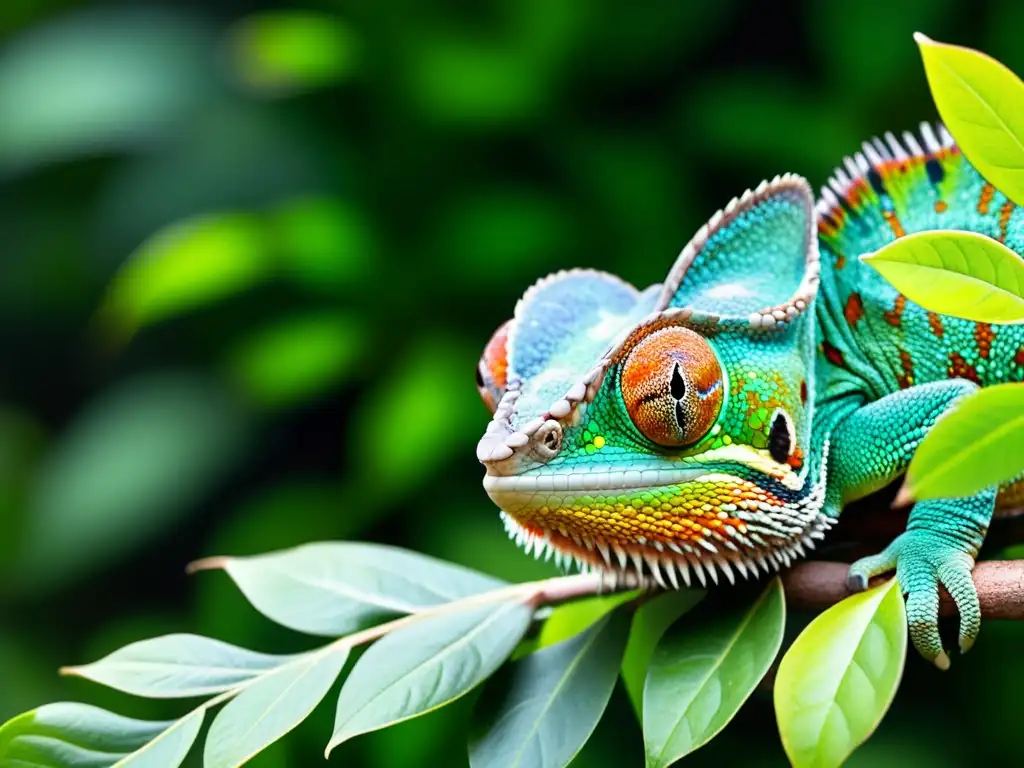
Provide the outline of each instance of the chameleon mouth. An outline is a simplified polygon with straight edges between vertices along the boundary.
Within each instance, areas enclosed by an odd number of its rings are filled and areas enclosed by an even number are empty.
[[[702,548],[685,543],[665,542],[638,538],[636,544],[626,544],[598,536],[590,537],[545,529],[526,523],[521,523],[503,510],[501,517],[510,538],[528,554],[533,553],[536,559],[553,560],[560,568],[569,569],[574,566],[581,572],[599,572],[605,574],[614,588],[619,578],[633,578],[639,587],[656,585],[668,589],[692,588],[697,581],[700,587],[707,587],[709,581],[718,586],[720,573],[732,586],[736,583],[736,573],[746,580],[779,571],[814,548],[814,541],[821,539],[834,521],[820,514],[797,541],[768,546],[756,551],[745,552],[737,547],[720,549],[705,542]]]
[[[484,477],[484,488],[491,496],[522,495],[544,492],[571,491],[577,493],[623,490],[674,485],[692,481],[708,473],[704,468],[624,470],[608,472],[572,472],[531,475],[527,474],[506,476],[489,474]]]
[[[587,472],[572,480],[567,476],[487,476],[484,483],[493,501],[501,508],[506,529],[517,544],[566,568],[574,564],[582,570],[597,570],[614,578],[627,574],[641,583],[677,588],[710,581],[717,584],[719,573],[734,584],[737,571],[744,579],[785,568],[815,546],[835,521],[823,513],[828,447],[826,443],[815,482],[795,489],[780,481],[766,482],[763,474],[756,480],[736,474],[688,468],[599,473]]]

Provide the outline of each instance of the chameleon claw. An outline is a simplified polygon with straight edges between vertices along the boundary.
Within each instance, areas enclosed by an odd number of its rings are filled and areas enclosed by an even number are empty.
[[[866,575],[861,573],[854,573],[852,572],[847,574],[846,585],[847,589],[851,592],[861,592],[866,590],[868,586],[868,580]]]
[[[945,651],[940,651],[938,655],[933,660],[933,662],[938,669],[942,671],[948,671],[950,667],[950,660]]]

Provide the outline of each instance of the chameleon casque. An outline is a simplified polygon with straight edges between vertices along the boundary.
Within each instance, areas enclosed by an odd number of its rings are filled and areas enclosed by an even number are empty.
[[[1024,379],[1024,326],[990,325],[930,313],[910,301],[858,258],[907,233],[934,229],[975,230],[1024,254],[1024,215],[967,161],[944,128],[923,124],[919,136],[875,138],[833,175],[817,203],[805,179],[789,174],[762,183],[715,214],[686,245],[664,282],[640,291],[611,274],[582,269],[555,273],[530,287],[486,347],[477,375],[481,393],[494,415],[476,451],[487,472],[483,483],[513,537],[528,550],[616,576],[632,572],[643,582],[673,587],[750,576],[787,566],[822,539],[846,503],[882,488],[906,469],[916,447],[937,419],[980,386]],[[970,572],[993,514],[1020,501],[1024,484],[1019,481],[963,499],[918,502],[905,529],[883,552],[852,564],[850,586],[863,590],[871,576],[894,570],[906,596],[911,638],[922,655],[944,669],[950,664],[938,631],[939,584],[946,585],[960,612],[960,649],[966,652],[978,634],[981,613]]]

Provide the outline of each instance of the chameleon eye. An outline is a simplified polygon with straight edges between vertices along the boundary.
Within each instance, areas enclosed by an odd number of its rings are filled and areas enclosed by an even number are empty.
[[[620,387],[630,418],[643,435],[656,444],[667,447],[679,447],[691,445],[707,434],[717,419],[724,397],[722,370],[712,349],[705,339],[689,329],[674,327],[655,331],[634,347],[625,360],[620,374]]]
[[[512,321],[507,321],[495,331],[485,348],[476,370],[476,384],[482,399],[493,415],[507,387],[507,344],[508,332]]]

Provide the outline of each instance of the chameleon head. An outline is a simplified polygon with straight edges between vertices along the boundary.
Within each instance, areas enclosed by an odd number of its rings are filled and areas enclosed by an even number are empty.
[[[612,275],[583,269],[557,273],[538,281],[518,302],[513,319],[496,332],[481,362],[479,382],[484,399],[493,403],[493,416],[476,454],[487,470],[484,485],[514,538],[534,553],[613,572],[634,571],[641,579],[674,585],[749,573],[785,565],[829,525],[822,513],[824,460],[807,459],[813,383],[807,374],[814,357],[812,306],[819,279],[812,193],[803,178],[786,175],[761,184],[712,217],[684,249],[665,281],[641,292]]]

